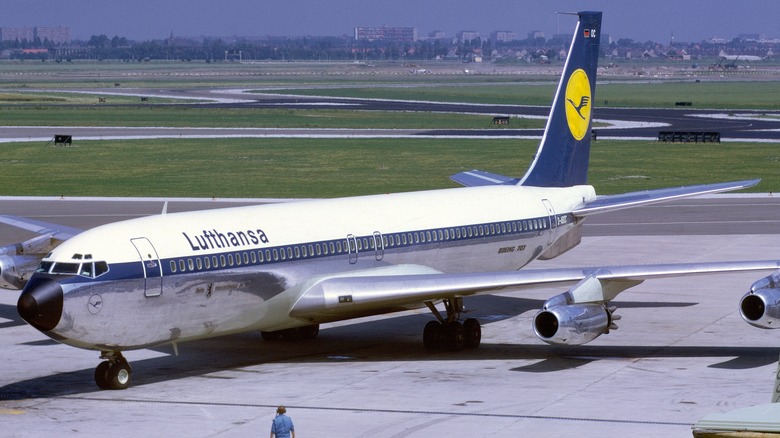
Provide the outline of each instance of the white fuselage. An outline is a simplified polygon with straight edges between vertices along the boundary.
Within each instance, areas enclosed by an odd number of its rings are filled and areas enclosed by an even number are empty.
[[[325,321],[303,321],[290,316],[290,311],[314,278],[331,275],[348,275],[374,269],[392,272],[395,268],[413,274],[415,266],[434,272],[471,272],[517,270],[536,258],[575,225],[571,210],[596,197],[592,187],[542,188],[502,185],[276,204],[160,215],[119,222],[91,229],[63,243],[41,263],[45,271],[35,275],[51,277],[64,288],[63,314],[57,326],[47,334],[62,342],[82,348],[105,350],[124,350],[171,342],[180,342],[248,330],[272,331]],[[106,272],[98,268],[98,261],[108,267]]]

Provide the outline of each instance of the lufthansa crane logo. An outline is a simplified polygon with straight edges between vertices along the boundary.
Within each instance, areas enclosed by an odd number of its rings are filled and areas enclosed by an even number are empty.
[[[576,69],[570,76],[566,88],[565,98],[566,116],[567,122],[571,133],[574,138],[579,141],[585,137],[590,123],[591,109],[591,91],[589,79],[585,71],[581,69]]]

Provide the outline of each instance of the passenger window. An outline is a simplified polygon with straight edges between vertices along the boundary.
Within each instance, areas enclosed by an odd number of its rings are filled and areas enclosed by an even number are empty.
[[[176,273],[177,271],[177,269],[176,262],[172,260],[170,262],[170,269],[172,273]]]
[[[224,255],[220,255],[219,257],[220,261],[220,264],[222,268],[225,268],[227,265],[226,261],[226,257]]]
[[[187,262],[189,270],[189,271],[193,271],[194,269],[194,264],[192,259],[188,259]]]
[[[202,259],[200,258],[198,258],[194,261],[196,261],[196,266],[198,270],[202,270],[203,268]]]
[[[180,261],[179,259],[179,265],[180,271],[185,272],[186,270],[185,262],[182,258]]]
[[[257,263],[257,256],[255,252],[251,252],[250,254],[251,256],[251,260],[253,264]]]
[[[211,268],[210,259],[209,257],[204,257],[204,261],[205,269],[209,269]]]

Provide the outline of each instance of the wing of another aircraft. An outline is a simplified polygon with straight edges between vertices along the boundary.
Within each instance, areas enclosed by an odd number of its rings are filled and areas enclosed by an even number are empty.
[[[46,235],[58,241],[64,241],[82,232],[83,230],[76,228],[40,221],[8,215],[0,215],[0,222],[12,226],[34,232],[40,235]]]
[[[31,231],[39,235],[25,241],[0,247],[0,287],[10,289],[21,289],[26,283],[28,278],[36,268],[43,257],[62,242],[82,232],[82,230],[61,225],[7,215],[0,215],[0,223]]]

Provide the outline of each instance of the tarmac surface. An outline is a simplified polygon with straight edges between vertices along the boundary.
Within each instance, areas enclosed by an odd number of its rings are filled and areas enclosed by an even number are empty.
[[[769,273],[685,277],[650,281],[624,292],[615,300],[620,328],[584,346],[570,348],[545,345],[532,334],[531,320],[544,301],[562,289],[519,295],[512,292],[466,299],[466,305],[483,324],[482,347],[464,352],[428,352],[422,348],[421,329],[431,317],[426,310],[324,325],[317,340],[266,344],[256,332],[179,345],[178,358],[169,346],[126,353],[133,368],[133,385],[125,391],[99,391],[92,380],[99,353],[58,345],[21,321],[15,308],[18,291],[0,290],[0,421],[3,437],[62,436],[96,437],[120,431],[123,436],[239,437],[268,434],[276,405],[286,405],[299,437],[363,436],[368,437],[447,436],[691,436],[691,425],[706,415],[769,402],[780,350],[780,332],[755,329],[742,321],[737,310],[738,301],[751,283]],[[535,268],[592,265],[773,259],[780,258],[780,198],[765,196],[717,196],[593,217],[581,245],[558,259],[532,264]],[[0,212],[82,227],[161,211],[163,200],[149,202],[2,198]],[[169,211],[228,205],[232,202],[190,200],[170,203]],[[26,235],[4,226],[0,230],[0,245],[18,241]]]

